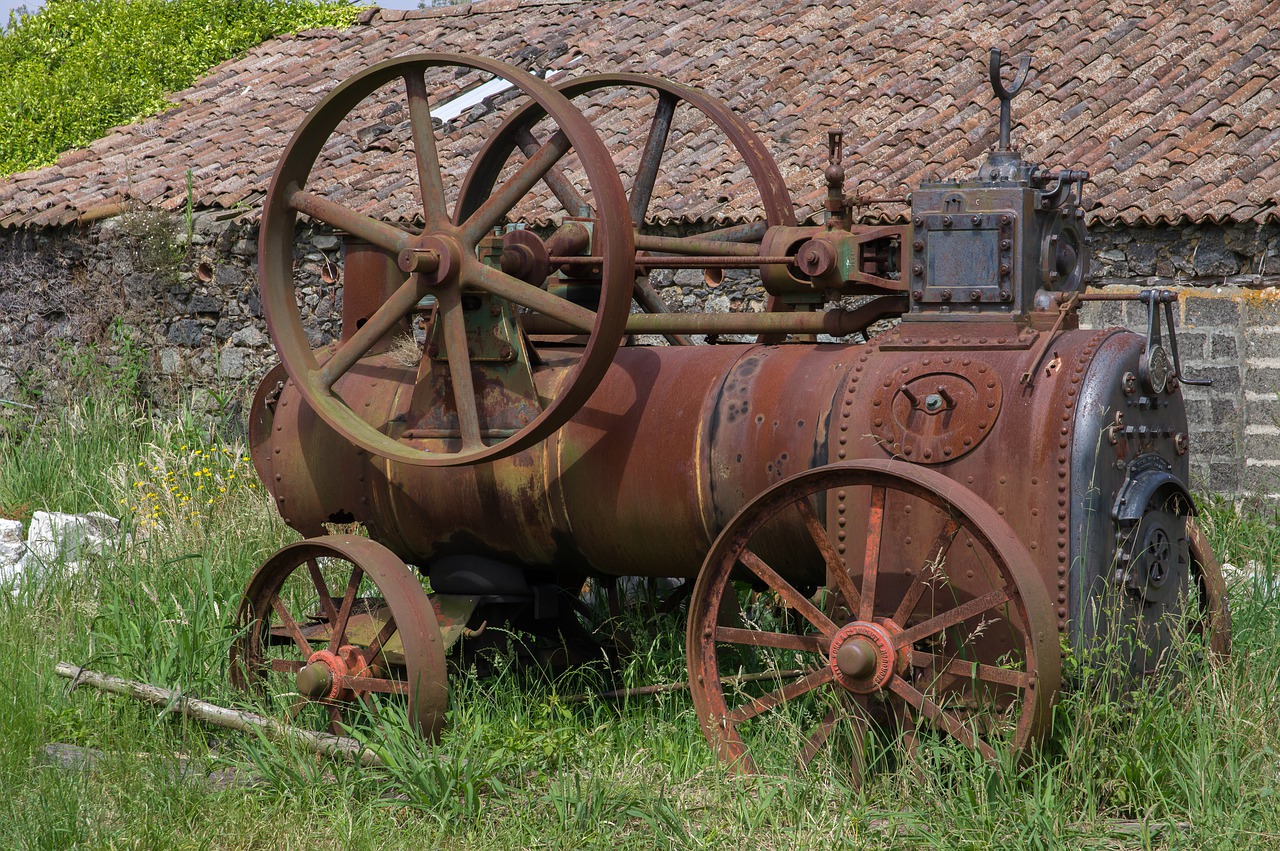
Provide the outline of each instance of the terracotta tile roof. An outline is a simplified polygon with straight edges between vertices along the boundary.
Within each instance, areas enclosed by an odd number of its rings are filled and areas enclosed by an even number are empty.
[[[190,172],[196,206],[254,212],[288,137],[308,109],[339,81],[384,58],[421,50],[457,51],[501,58],[528,69],[570,76],[588,72],[643,71],[706,89],[724,99],[761,132],[803,212],[820,208],[827,128],[845,128],[848,174],[865,197],[899,198],[926,176],[970,174],[994,139],[994,104],[985,75],[986,49],[1000,43],[1010,56],[1031,52],[1037,73],[1014,105],[1015,141],[1028,157],[1051,165],[1087,168],[1094,175],[1095,220],[1125,223],[1171,221],[1274,221],[1280,180],[1279,5],[1267,0],[1188,0],[1124,4],[1107,0],[980,2],[976,0],[827,0],[684,0],[581,3],[568,0],[495,0],[419,12],[371,10],[350,31],[317,30],[272,40],[214,69],[158,117],[122,128],[47,167],[0,181],[0,226],[61,224],[125,199],[182,210]],[[325,148],[330,164],[312,176],[312,185],[373,215],[412,219],[417,204],[402,94],[390,87],[362,106]],[[658,219],[733,219],[755,216],[757,200],[744,167],[707,123],[680,110],[652,209]],[[588,112],[626,174],[633,173],[649,120],[642,97],[622,89]],[[452,124],[442,148],[450,181],[455,186],[496,117],[491,113]],[[432,93],[437,104],[474,81],[463,75]],[[546,199],[536,195],[517,212],[537,219]],[[866,214],[901,215],[901,205],[863,208]]]

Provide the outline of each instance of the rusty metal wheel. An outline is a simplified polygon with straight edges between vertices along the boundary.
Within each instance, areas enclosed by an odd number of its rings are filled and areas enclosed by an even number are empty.
[[[1195,632],[1202,634],[1207,633],[1208,646],[1215,655],[1222,658],[1231,656],[1232,626],[1225,581],[1221,566],[1206,537],[1193,518],[1187,518],[1187,534],[1190,544],[1192,580],[1199,594],[1200,604],[1200,616],[1194,623]]]
[[[333,428],[354,444],[392,461],[421,466],[454,466],[505,457],[533,445],[560,427],[584,404],[608,368],[624,331],[634,274],[634,248],[625,193],[607,151],[581,113],[549,85],[508,64],[471,56],[424,52],[379,63],[341,83],[312,110],[292,138],[272,178],[262,217],[259,254],[260,287],[267,321],[282,362],[308,404]],[[450,217],[425,74],[434,68],[474,69],[509,82],[548,114],[557,128],[505,182],[460,216]],[[601,291],[594,311],[553,295],[487,263],[477,254],[482,244],[525,194],[572,149],[576,152],[594,201],[593,250],[599,257]],[[463,312],[466,294],[494,296],[565,323],[589,337],[580,357],[550,397],[532,401],[543,406],[521,428],[488,430],[480,397],[485,383],[474,378]],[[410,436],[398,439],[365,420],[342,396],[343,381],[382,338],[413,313],[427,296],[434,296],[447,350],[460,447]],[[343,187],[307,187],[307,180],[327,141],[346,116],[374,91],[397,80],[404,85],[425,227],[418,235],[380,221],[328,196]],[[294,234],[298,212],[350,233],[392,254],[408,277],[344,343],[321,361],[308,343],[297,306],[293,273]]]
[[[837,464],[811,470],[782,481],[748,503],[723,530],[708,555],[694,589],[686,634],[690,687],[704,734],[722,761],[739,773],[786,773],[800,767],[862,780],[874,731],[895,726],[910,750],[925,730],[952,737],[994,761],[1003,747],[1021,754],[1046,732],[1061,678],[1058,634],[1044,585],[1026,549],[996,512],[975,494],[937,472],[890,459]]]
[[[653,105],[645,140],[634,164],[620,156],[619,167],[631,173],[627,208],[636,231],[636,247],[649,253],[693,258],[718,256],[757,257],[760,241],[768,227],[796,225],[795,211],[786,183],[762,140],[747,123],[717,98],[703,91],[649,75],[626,73],[580,76],[558,84],[555,89],[591,114],[593,106],[601,110],[650,108],[646,95]],[[681,104],[691,113],[692,128],[703,128],[708,121],[732,153],[745,169],[759,202],[759,221],[679,238],[650,236],[641,233],[649,216],[667,144]],[[458,208],[462,216],[477,208],[488,197],[514,152],[537,150],[536,126],[546,113],[538,103],[529,103],[507,118],[482,149],[465,181]],[[569,217],[593,217],[594,209],[566,176],[554,171],[546,177],[547,186]],[[670,312],[644,274],[638,274],[633,295],[641,308],[650,313]],[[530,278],[547,277],[546,262],[529,264]],[[723,268],[707,267],[708,280],[714,284],[723,274]],[[546,253],[524,234],[516,237],[545,258]],[[672,344],[689,344],[691,340],[680,335],[666,335]],[[629,137],[625,140],[629,147],[640,139]],[[632,89],[635,93],[619,93],[619,89]],[[636,262],[643,270],[643,256]]]
[[[433,607],[416,574],[388,549],[370,539],[350,536],[328,536],[305,540],[282,548],[258,569],[247,586],[237,617],[239,633],[231,649],[231,680],[236,687],[280,703],[292,723],[303,723],[305,712],[324,722],[335,735],[344,731],[344,710],[359,702],[376,712],[376,695],[407,696],[409,718],[426,739],[435,739],[442,729],[447,705],[447,685],[444,650]]]

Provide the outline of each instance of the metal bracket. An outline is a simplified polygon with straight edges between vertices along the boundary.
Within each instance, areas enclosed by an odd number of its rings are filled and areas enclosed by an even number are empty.
[[[1163,306],[1163,315],[1168,332],[1170,352],[1172,359],[1172,377],[1185,384],[1196,386],[1212,386],[1212,379],[1196,379],[1186,377],[1182,372],[1171,305],[1177,300],[1177,293],[1166,289],[1145,289],[1138,294],[1138,300],[1148,307],[1148,326],[1146,344],[1139,365],[1140,376],[1151,391],[1159,393],[1167,386],[1169,363],[1164,351],[1160,325],[1160,306]]]
[[[1014,96],[1021,91],[1027,80],[1030,68],[1030,56],[1023,56],[1020,61],[1020,68],[1012,84],[1008,88],[1003,85],[1000,74],[1002,61],[1001,48],[993,47],[990,52],[989,65],[989,75],[991,86],[1000,103],[999,132],[999,142],[998,151],[1010,151],[1011,119],[1011,102]]]
[[[1030,387],[1034,384],[1035,374],[1053,341],[1057,336],[1068,314],[1078,306],[1079,301],[1078,294],[1073,293],[1065,298],[1059,305],[1059,311],[1056,321],[1048,333],[1042,337],[1031,357],[1030,366],[1020,377],[1020,384]]]

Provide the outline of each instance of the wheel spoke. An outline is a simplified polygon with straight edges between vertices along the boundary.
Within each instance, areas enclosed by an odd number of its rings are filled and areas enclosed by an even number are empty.
[[[1003,685],[1025,688],[1030,681],[1028,674],[1020,670],[1001,668],[958,658],[944,659],[940,656],[916,650],[912,650],[912,664],[917,667],[927,667],[940,674],[950,674],[961,680],[969,680],[976,679]]]
[[[443,323],[444,341],[464,451],[484,447],[481,438],[476,392],[469,353],[465,321],[460,294],[451,288],[438,293],[439,309],[438,315]]]
[[[719,626],[715,630],[715,640],[731,643],[761,647],[770,647],[779,649],[820,653],[825,651],[827,642],[818,636],[804,636]]]
[[[558,131],[525,162],[505,184],[495,190],[463,224],[461,228],[462,238],[466,244],[473,245],[496,225],[549,171],[570,149],[570,142],[562,130]]]
[[[1007,585],[998,589],[976,598],[909,628],[893,637],[893,644],[895,648],[909,645],[924,638],[937,633],[948,627],[959,623],[1009,601],[1013,597]]]
[[[333,627],[329,647],[335,651],[342,646],[351,612],[358,590],[364,575],[363,569],[358,565],[353,564],[352,569],[338,615],[337,623]]]
[[[827,566],[828,575],[833,578],[838,589],[845,599],[846,606],[851,614],[859,611],[860,603],[860,596],[849,574],[844,560],[831,542],[826,530],[809,500],[808,496],[803,496],[796,503],[807,531],[820,551]]]
[[[589,204],[557,165],[553,165],[544,176],[543,180],[571,217],[584,218],[591,217],[593,212]],[[527,126],[523,126],[516,132],[516,142],[527,159],[531,159],[541,148],[541,144]]]
[[[296,673],[306,666],[306,662],[299,660],[277,659],[270,660],[270,668],[273,672],[280,673],[291,674]]]
[[[337,621],[337,611],[325,580],[315,559],[310,557],[307,561],[307,569],[319,596],[321,609],[331,626]]]
[[[798,680],[760,697],[755,698],[733,710],[727,716],[727,720],[738,723],[751,719],[771,709],[832,681],[834,674],[829,666],[824,666],[815,670]]]
[[[802,767],[807,768],[829,738],[836,725],[838,714],[836,709],[832,708],[820,722],[812,733],[806,738],[800,754],[800,763]]]
[[[847,716],[854,729],[852,741],[853,749],[850,771],[852,780],[855,787],[860,787],[865,774],[866,760],[866,735],[868,727],[868,722],[865,716],[861,714],[861,707],[855,703]],[[851,696],[846,696],[846,700],[852,704],[853,700]]]
[[[301,631],[299,626],[278,596],[272,596],[271,603],[273,609],[297,646],[302,650],[304,656],[309,657],[312,652],[311,646]]]
[[[884,510],[886,498],[886,489],[882,486],[874,486],[871,491],[870,509],[868,517],[866,546],[862,568],[862,583],[859,620],[869,621],[874,617],[875,596],[879,565],[880,549],[883,532]]]
[[[633,298],[645,311],[651,314],[666,314],[671,312],[652,285],[647,274],[637,274],[634,285]],[[693,340],[686,335],[678,334],[664,334],[665,339],[672,345],[688,346],[694,344]]]
[[[373,641],[367,646],[365,655],[369,665],[373,665],[386,643],[398,629],[393,615],[388,611],[388,619]]]
[[[767,584],[783,599],[790,608],[794,609],[824,634],[829,637],[833,636],[838,629],[828,616],[821,611],[753,552],[745,548],[738,556],[738,560]]]
[[[355,212],[344,206],[301,189],[292,183],[286,191],[285,200],[288,207],[334,227],[347,232],[395,254],[411,247],[414,236],[391,225]]]
[[[392,294],[358,330],[324,364],[315,374],[316,383],[326,391],[331,391],[333,384],[349,370],[387,333],[417,305],[423,294],[419,275],[414,274]]]
[[[329,729],[332,734],[336,736],[344,735],[346,732],[342,724],[341,717],[341,710],[335,703],[326,701],[324,704],[330,719]]]
[[[652,194],[667,141],[673,114],[679,99],[665,91],[660,93],[653,120],[650,126],[649,133],[629,199],[629,204],[632,221],[637,228],[642,226],[651,200]]]
[[[931,560],[924,564],[913,578],[904,596],[891,619],[900,625],[905,625],[908,619],[913,613],[928,583],[941,572],[941,566],[959,527],[955,520],[949,517],[934,540],[929,550]]]
[[[366,677],[348,676],[343,678],[343,684],[354,691],[394,694],[408,694],[409,684],[404,681],[381,677]]]
[[[539,313],[559,320],[584,333],[591,333],[597,318],[595,312],[550,294],[543,290],[505,274],[499,270],[482,264],[470,265],[464,283],[521,305]]]
[[[448,221],[440,161],[431,118],[428,96],[423,73],[414,72],[405,76],[409,115],[416,155],[420,192],[427,229]]]
[[[293,724],[304,707],[311,702],[305,698],[301,698],[292,701],[287,711],[287,723]]]
[[[947,712],[901,677],[894,675],[889,682],[889,688],[942,731],[954,737],[967,747],[976,748],[988,761],[997,761],[997,755],[994,749],[971,730],[964,722]]]

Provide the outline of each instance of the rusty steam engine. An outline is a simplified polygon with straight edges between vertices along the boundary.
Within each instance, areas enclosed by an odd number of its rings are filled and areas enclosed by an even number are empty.
[[[1062,654],[1116,647],[1136,676],[1153,668],[1189,629],[1225,653],[1230,632],[1219,567],[1196,525],[1188,480],[1188,432],[1168,292],[1134,294],[1149,307],[1148,334],[1078,327],[1087,282],[1089,257],[1082,199],[1087,173],[1026,162],[1010,144],[1010,102],[1029,70],[1006,88],[993,50],[989,76],[1001,105],[999,143],[973,178],[922,183],[911,195],[909,226],[854,225],[846,193],[840,134],[831,133],[824,223],[801,227],[778,169],[748,125],[705,92],[629,73],[574,78],[556,87],[500,62],[446,54],[407,55],[370,68],[336,87],[297,129],[272,181],[261,225],[259,286],[281,363],[260,385],[250,417],[253,462],[284,520],[305,538],[269,558],[247,585],[231,667],[237,685],[284,696],[339,727],[346,704],[380,693],[402,694],[424,735],[440,734],[447,700],[447,654],[485,645],[487,625],[564,638],[581,633],[582,585],[626,576],[685,578],[689,688],[708,740],[729,766],[750,772],[777,758],[778,730],[796,730],[788,758],[806,764],[860,746],[869,722],[955,737],[992,759],[1000,748],[1024,749],[1045,731],[1062,682]],[[328,138],[359,102],[388,83],[404,87],[422,209],[420,232],[375,219],[307,183]],[[702,113],[744,160],[759,191],[765,221],[684,237],[654,236],[643,227],[676,108]],[[436,72],[481,72],[506,81],[523,97],[478,152],[449,212],[427,83]],[[316,350],[307,341],[293,289],[294,233],[299,213],[346,233],[341,338]],[[649,281],[660,268],[756,269],[770,298],[766,312],[670,313]],[[647,93],[656,107],[628,192],[611,155],[576,104],[617,86]],[[510,224],[509,211],[540,185],[564,207],[558,226],[542,231]],[[326,524],[360,522],[369,536],[326,534]]]

